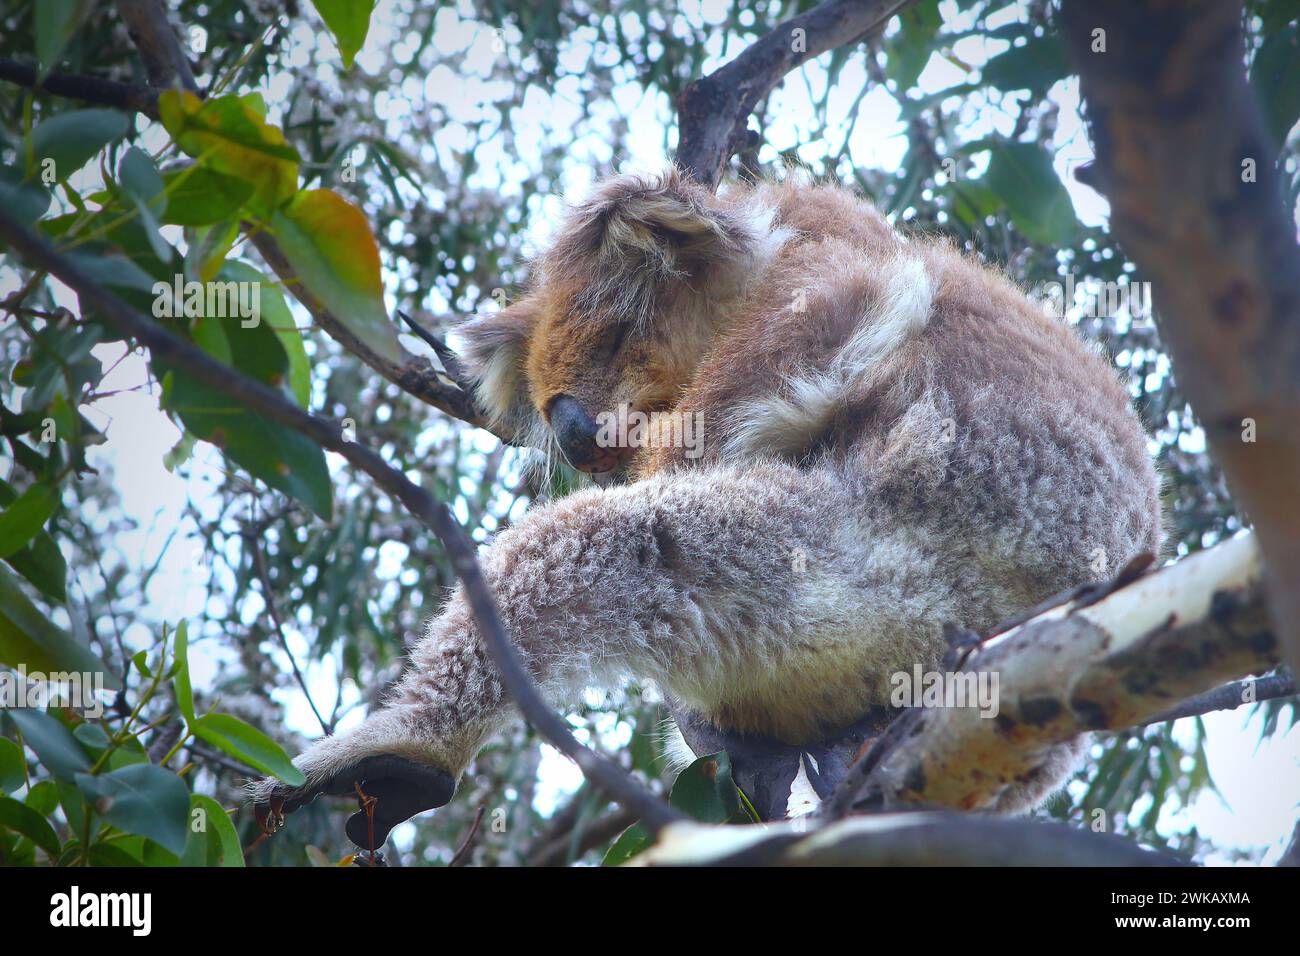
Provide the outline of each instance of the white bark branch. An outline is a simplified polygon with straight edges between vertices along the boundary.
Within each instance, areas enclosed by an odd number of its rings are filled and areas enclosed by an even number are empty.
[[[833,816],[860,805],[928,804],[969,810],[995,807],[1006,791],[1033,777],[1056,747],[1090,731],[1119,730],[1147,722],[1184,699],[1214,689],[1225,682],[1266,671],[1277,664],[1280,650],[1263,605],[1260,559],[1253,535],[1248,533],[1134,581],[1090,605],[1064,604],[992,638],[966,661],[963,671],[999,673],[999,711],[987,719],[974,707],[914,708],[895,721],[878,746],[853,768],[826,808]]]
[[[631,865],[763,866],[1170,866],[1182,863],[1171,855],[1146,850],[1117,835],[1095,833],[1058,823],[1036,820],[983,817],[947,812],[908,812],[848,818],[815,830],[797,821],[755,826],[709,826],[692,823],[674,823],[661,830],[656,844],[632,859]]]

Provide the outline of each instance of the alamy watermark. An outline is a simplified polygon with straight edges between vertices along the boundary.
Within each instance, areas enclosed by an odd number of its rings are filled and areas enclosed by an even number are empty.
[[[176,274],[172,283],[160,281],[153,284],[152,291],[154,298],[151,311],[156,318],[200,317],[219,318],[238,318],[242,328],[256,328],[260,322],[260,281],[215,281],[201,282],[193,280],[186,281],[183,275]]]
[[[918,662],[912,672],[900,671],[891,675],[891,705],[896,708],[924,707],[929,708],[978,708],[981,718],[990,719],[999,714],[999,671],[967,671],[957,672],[925,671]]]
[[[25,665],[21,664],[11,670],[0,670],[0,709],[45,709],[52,706],[73,708],[91,719],[100,718],[104,712],[103,695],[105,691],[104,673],[100,672],[64,672],[44,673],[37,671],[28,672]]]
[[[646,413],[622,404],[616,412],[601,412],[596,417],[597,426],[596,445],[602,448],[683,448],[686,458],[699,458],[703,453],[703,412],[683,413],[670,411]]]
[[[1059,318],[1065,318],[1075,306],[1077,292],[1083,292],[1083,300],[1079,307],[1081,318],[1112,318],[1125,313],[1134,320],[1148,320],[1153,317],[1150,282],[1141,281],[1112,281],[1088,280],[1076,286],[1074,275],[1068,272],[1062,281],[1047,281],[1040,286],[1040,297],[1049,312]]]

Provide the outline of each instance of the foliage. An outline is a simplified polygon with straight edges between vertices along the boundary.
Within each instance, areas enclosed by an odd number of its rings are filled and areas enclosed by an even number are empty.
[[[547,488],[526,477],[518,455],[419,405],[315,330],[254,254],[247,236],[264,230],[278,239],[300,281],[378,355],[393,355],[400,334],[388,316],[396,305],[439,325],[506,299],[527,277],[527,254],[562,193],[672,140],[671,100],[684,86],[813,1],[703,4],[687,12],[653,0],[431,4],[183,0],[177,14],[205,99],[174,90],[160,97],[160,121],[7,86],[0,89],[0,198],[103,283],[215,358],[328,417],[351,420],[359,437],[446,502],[481,541],[575,478],[561,472]],[[374,703],[399,669],[404,646],[454,583],[450,565],[425,529],[306,440],[145,355],[52,281],[8,257],[0,269],[0,437],[11,456],[0,489],[0,663],[109,674],[114,706],[96,719],[67,708],[7,711],[0,754],[0,859],[8,863],[239,864],[257,829],[239,800],[238,783],[259,771],[293,776],[287,757],[303,740],[285,729],[287,708],[308,734],[337,728]],[[1081,293],[1066,311],[1124,374],[1165,471],[1173,553],[1201,549],[1241,527],[1149,320],[1095,306],[1094,285],[1141,279],[1103,229],[1082,222],[1062,175],[1061,112],[1074,83],[1043,0],[921,0],[879,38],[828,55],[772,95],[753,118],[764,145],[738,158],[736,175],[806,174],[854,182],[903,227],[934,232],[1008,271],[1034,293],[1069,274]],[[452,805],[403,829],[398,844],[406,861],[447,862],[480,804],[494,808],[493,824],[473,849],[475,863],[519,863],[553,811],[555,774],[538,774],[553,757],[521,726],[482,752]],[[1199,723],[1193,736],[1153,727],[1101,743],[1081,783],[1054,811],[1086,825],[1094,809],[1133,837],[1205,853],[1195,834],[1161,832],[1161,809],[1177,809],[1210,784]],[[9,0],[0,7],[0,55],[60,72],[142,84],[144,71],[112,4]],[[592,699],[570,718],[579,732],[664,790],[656,698],[633,689]],[[1279,134],[1296,123],[1296,5],[1283,0],[1250,3],[1251,77]],[[342,806],[319,801],[250,855],[250,863],[277,864],[343,859]],[[723,754],[699,760],[671,787],[671,799],[700,819],[744,817]],[[146,464],[113,452],[129,423],[110,418],[128,392],[174,423],[176,447]],[[159,530],[123,504],[159,463],[180,477],[188,500],[153,516],[175,526]],[[185,281],[260,284],[256,326],[188,297]],[[1280,151],[1292,207],[1300,190],[1294,135]],[[906,147],[897,163],[874,159],[873,142],[900,133]],[[862,128],[859,116],[888,113],[894,124]],[[591,820],[604,804],[591,798],[581,819]],[[627,854],[634,834],[609,852]]]

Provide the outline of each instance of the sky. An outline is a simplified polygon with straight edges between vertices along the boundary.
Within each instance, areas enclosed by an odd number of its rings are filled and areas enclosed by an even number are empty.
[[[180,432],[158,408],[158,395],[139,356],[123,356],[120,346],[101,346],[95,353],[111,371],[100,391],[120,391],[82,410],[109,440],[88,453],[92,466],[109,468],[115,476],[123,514],[135,519],[136,529],[125,533],[115,546],[151,564],[179,523],[188,500],[214,512],[213,488],[224,466],[216,449],[201,443],[189,465],[175,474],[162,467],[163,455],[180,439]],[[1245,710],[1207,716],[1209,766],[1220,792],[1203,794],[1190,808],[1161,820],[1162,831],[1195,827],[1211,841],[1226,848],[1263,850],[1269,863],[1279,855],[1295,821],[1300,787],[1300,730],[1259,743],[1258,721],[1248,726]],[[380,120],[400,123],[403,112],[435,101],[466,122],[482,114],[484,98],[502,93],[486,80],[495,37],[489,28],[444,7],[434,41],[442,51],[463,53],[461,71],[438,70],[380,103]],[[172,621],[201,614],[209,571],[198,559],[195,541],[178,533],[148,593],[150,618]],[[796,143],[807,160],[840,149],[844,123],[832,127],[830,142],[809,142],[806,122],[826,78],[815,62],[789,78],[773,100],[772,152]],[[629,84],[615,89],[612,103],[599,108],[627,117],[631,134],[622,169],[657,169],[666,162],[668,102],[662,95],[644,94]],[[1058,83],[1049,94],[1060,105],[1057,166],[1082,222],[1104,226],[1107,216],[1106,200],[1068,174],[1092,155],[1079,114],[1076,81]],[[896,101],[882,89],[867,93],[849,144],[856,164],[893,170],[907,149]],[[515,117],[520,152],[513,162],[526,166],[530,143],[539,143],[547,129],[563,129],[578,119],[577,93],[559,84],[553,97],[531,101]],[[593,135],[574,141],[563,182],[568,195],[577,195],[591,183],[593,164],[608,161],[610,148],[603,138]],[[580,783],[581,775],[567,759],[545,747],[537,806],[545,813]],[[382,63],[375,50],[407,41],[385,29],[385,11],[393,0],[381,0],[373,18],[372,35],[358,58],[358,68],[373,71]],[[867,77],[860,61],[848,63],[830,100],[830,116],[844,118]],[[920,76],[921,91],[934,92],[970,77],[954,61],[935,54]],[[542,244],[564,201],[558,193],[530,207],[529,243]],[[311,738],[319,729],[303,696],[293,688],[278,692],[292,727]],[[305,666],[315,700],[329,703],[337,691],[333,659]],[[957,60],[977,66],[1007,45],[974,37],[958,41],[953,50]],[[969,116],[973,131],[1008,133],[1014,120],[1007,114],[990,108]],[[211,683],[219,659],[201,643],[192,654],[195,686]],[[718,22],[718,3],[682,4],[688,16],[694,6],[705,21]],[[290,642],[300,665],[309,662],[307,642],[290,626]],[[129,642],[147,647],[156,637],[138,623],[127,635]],[[604,742],[616,742],[629,732],[611,722],[601,729]],[[299,37],[304,63],[320,41],[313,33]],[[349,681],[342,689],[345,701],[356,702],[361,696]],[[13,276],[0,274],[0,296],[13,289]],[[448,125],[443,147],[456,147],[454,123]],[[720,40],[707,70],[722,63]],[[355,711],[340,725],[343,730],[362,716]],[[63,305],[76,305],[66,290],[60,290]],[[1011,8],[990,27],[1016,17]],[[496,440],[482,435],[482,449],[490,449]],[[1209,863],[1230,863],[1227,855],[1215,855]],[[394,563],[401,558],[381,551],[381,559]],[[331,468],[342,468],[341,460],[330,454]],[[509,190],[509,182],[483,184]],[[282,88],[267,95],[273,106]],[[301,325],[307,316],[293,303]],[[512,162],[504,163],[503,174],[508,180]],[[484,171],[498,168],[485,160]]]

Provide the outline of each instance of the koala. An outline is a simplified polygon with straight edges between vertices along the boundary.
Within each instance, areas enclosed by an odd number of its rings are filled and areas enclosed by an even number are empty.
[[[716,196],[671,168],[660,175],[614,175],[569,210],[519,301],[462,327],[462,359],[482,408],[497,427],[593,476],[598,484],[535,508],[481,551],[481,562],[508,631],[542,693],[555,704],[571,703],[585,686],[612,687],[630,676],[650,680],[714,727],[797,745],[821,740],[889,701],[891,675],[941,661],[945,621],[980,632],[1068,587],[1108,576],[1137,552],[1157,552],[1162,539],[1159,485],[1142,428],[1114,371],[1069,326],[1030,301],[1011,281],[936,238],[900,235],[872,205],[841,187],[793,182],[727,186]],[[309,781],[301,789],[263,780],[252,795],[275,818],[321,792],[376,794],[379,838],[413,811],[444,804],[481,745],[514,715],[459,589],[429,625],[390,701],[356,729],[314,742],[296,761]],[[1045,756],[1041,775],[1008,789],[990,809],[1021,810],[1042,799],[1072,767],[1078,745]],[[612,436],[609,421],[636,414],[662,424],[645,435]],[[359,815],[347,825],[354,842],[363,843]]]

